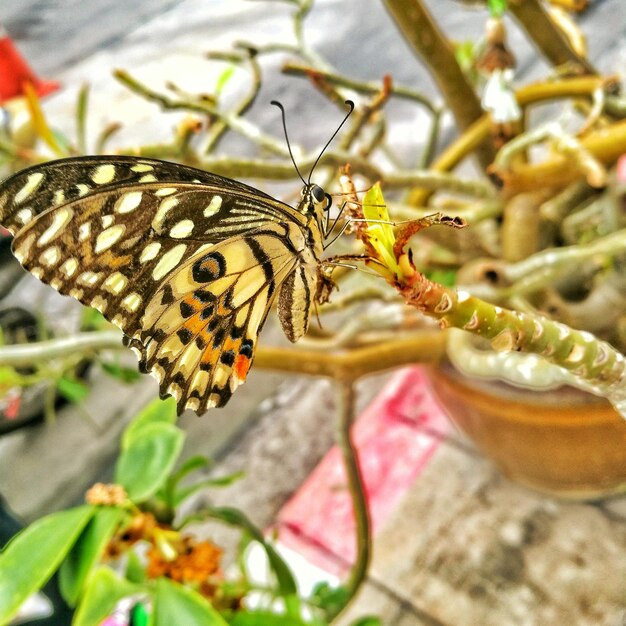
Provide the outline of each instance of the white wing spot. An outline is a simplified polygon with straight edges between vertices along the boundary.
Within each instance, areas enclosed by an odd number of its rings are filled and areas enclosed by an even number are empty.
[[[44,232],[39,239],[37,243],[41,246],[45,245],[52,241],[68,223],[73,216],[73,211],[67,207],[63,209],[59,209],[54,212],[51,225]]]
[[[126,324],[126,318],[119,314],[118,313],[111,321],[112,323],[117,326],[123,329]]]
[[[139,191],[135,191],[133,192],[129,192],[121,196],[116,202],[114,207],[114,211],[121,213],[127,213],[131,212],[136,209],[139,205],[141,201],[143,193]]]
[[[159,229],[163,222],[167,213],[179,203],[178,198],[172,197],[166,197],[160,204],[153,220],[152,225],[153,229]]]
[[[110,215],[105,215],[101,217],[102,227],[105,229],[109,228],[114,222],[115,220],[114,216],[109,214]]]
[[[194,398],[188,398],[187,402],[186,400],[185,408],[193,411],[197,411],[200,407],[200,401],[198,398],[192,397]]]
[[[88,185],[84,184],[76,184],[75,186],[78,192],[79,197],[82,197],[88,193],[91,189]]]
[[[153,170],[153,166],[148,164],[142,163],[137,164],[131,167],[131,171],[139,173],[152,171]]]
[[[48,267],[51,267],[57,264],[61,257],[60,251],[57,246],[51,246],[41,253],[39,258],[39,262]]]
[[[156,364],[151,368],[150,373],[160,384],[163,379],[165,375],[165,373],[164,369],[160,366]]]
[[[62,265],[60,269],[68,278],[73,276],[76,271],[78,267],[78,261],[73,257],[66,260]]]
[[[99,312],[104,313],[106,310],[108,303],[102,296],[98,295],[91,300],[90,305],[92,307],[99,311]]]
[[[39,267],[35,267],[30,270],[31,274],[35,276],[37,278],[41,280],[44,274],[44,273],[43,269]]]
[[[216,214],[220,209],[222,205],[223,200],[221,196],[215,195],[205,209],[203,213],[204,217],[210,217]]]
[[[176,192],[178,188],[172,187],[164,187],[155,191],[155,195],[159,197],[164,197],[172,194]]]
[[[103,288],[113,294],[116,295],[120,294],[126,286],[128,282],[127,278],[119,272],[114,272],[105,280],[103,284]]]
[[[97,284],[101,276],[101,273],[95,273],[90,271],[86,271],[79,275],[77,280],[81,283],[89,286],[93,286]]]
[[[106,229],[97,236],[94,252],[98,254],[112,247],[122,236],[126,230],[126,226],[122,224],[118,224]]]
[[[167,252],[160,260],[155,267],[152,273],[154,280],[159,280],[171,271],[180,261],[186,251],[187,245],[185,244],[179,244]]]
[[[42,182],[44,178],[44,174],[41,172],[36,172],[28,176],[27,181],[23,187],[17,192],[14,198],[14,203],[19,204],[28,198],[39,186]]]
[[[115,165],[108,163],[100,165],[93,170],[90,175],[91,180],[95,183],[99,185],[105,184],[111,182],[115,177]]]
[[[152,174],[148,174],[141,177],[138,182],[140,183],[144,183],[157,182],[157,178]]]
[[[74,288],[70,290],[69,295],[75,298],[80,300],[83,296],[84,294],[84,290],[78,288]]]
[[[90,236],[91,232],[91,222],[87,222],[82,224],[79,226],[79,241],[82,242],[84,241]]]
[[[169,234],[173,238],[179,238],[177,239],[188,237],[192,232],[194,228],[194,222],[190,219],[184,219],[175,224],[170,230]]]
[[[49,283],[51,287],[58,291],[61,287],[62,285],[62,281],[61,281],[57,278],[53,278]]]
[[[213,408],[217,406],[220,400],[220,396],[216,393],[212,393],[209,397],[206,403],[206,408],[207,410]]]
[[[172,383],[168,386],[167,391],[167,393],[175,398],[176,401],[179,401],[182,395],[182,388],[176,383]]]
[[[36,237],[36,233],[31,233],[25,237],[25,239],[21,240],[16,248],[13,253],[19,262],[23,264],[26,259],[30,256],[32,245]]]
[[[148,261],[153,260],[157,255],[161,247],[161,243],[157,242],[152,242],[145,247],[142,252],[140,256],[140,263],[144,263]]]
[[[16,214],[16,218],[21,224],[26,225],[31,221],[33,217],[33,211],[29,208],[23,208]]]
[[[138,293],[134,292],[124,298],[122,302],[123,307],[130,312],[134,312],[138,309],[141,304],[141,298]]]
[[[53,202],[54,206],[62,205],[65,201],[65,195],[64,191],[65,190],[59,189],[54,192],[53,198]]]

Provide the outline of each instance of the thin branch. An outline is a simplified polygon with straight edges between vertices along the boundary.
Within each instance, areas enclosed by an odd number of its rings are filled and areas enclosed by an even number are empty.
[[[332,84],[350,89],[360,93],[369,94],[374,95],[380,93],[383,87],[381,82],[375,81],[362,81],[344,76],[332,71],[326,71],[307,65],[291,62],[287,62],[282,66],[282,71],[288,75],[322,78]],[[433,115],[438,113],[439,109],[423,94],[410,88],[403,86],[393,84],[390,89],[390,94],[399,98],[404,99],[418,103],[428,109]]]
[[[432,17],[421,0],[383,0],[401,32],[432,74],[445,99],[447,105],[453,113],[459,131],[463,132],[484,114],[479,99],[457,61],[451,44]],[[487,142],[487,135],[474,148],[484,168],[492,161],[493,149]]]
[[[352,502],[355,524],[356,558],[347,580],[344,584],[347,594],[345,601],[342,606],[328,616],[331,620],[338,616],[347,606],[357,593],[365,580],[371,557],[371,551],[372,543],[370,518],[363,479],[359,463],[359,455],[351,436],[351,429],[355,416],[355,396],[353,384],[342,383],[339,390],[339,418],[336,430],[336,439],[342,455],[343,465]]]
[[[611,81],[603,77],[587,76],[588,77],[564,79],[557,81],[541,82],[525,86],[516,91],[516,97],[519,105],[523,107],[552,100],[576,97],[592,97],[595,90],[599,87]],[[488,115],[484,115],[443,151],[432,164],[431,170],[440,171],[451,171],[489,135],[491,123]],[[432,192],[421,189],[415,189],[410,193],[407,202],[417,206],[426,204]]]
[[[67,356],[76,353],[87,353],[105,349],[123,349],[120,332],[111,330],[76,334],[72,336],[52,339],[35,343],[12,345],[4,345],[0,347],[0,362],[4,365],[17,367],[32,364],[42,360],[48,360]]]
[[[575,73],[598,74],[589,60],[575,52],[565,34],[550,17],[543,2],[539,0],[514,0],[508,3],[508,8],[525,30],[530,39],[535,43],[543,55],[555,66],[570,65]]]
[[[117,69],[114,73],[115,77],[132,91],[146,99],[156,103],[166,110],[174,110],[193,111],[219,119],[230,128],[244,136],[262,148],[281,156],[288,156],[288,151],[283,142],[263,132],[253,124],[233,113],[220,111],[214,106],[208,102],[195,102],[183,100],[176,100],[152,90],[132,77],[127,72]]]

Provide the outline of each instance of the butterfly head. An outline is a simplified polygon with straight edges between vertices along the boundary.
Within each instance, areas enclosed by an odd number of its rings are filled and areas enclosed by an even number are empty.
[[[302,214],[310,216],[314,216],[320,227],[327,219],[328,213],[332,204],[332,199],[330,194],[326,193],[323,188],[316,184],[308,183],[303,187],[301,194],[302,198],[297,208]]]

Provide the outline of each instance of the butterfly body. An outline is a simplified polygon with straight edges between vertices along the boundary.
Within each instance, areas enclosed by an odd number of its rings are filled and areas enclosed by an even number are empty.
[[[321,188],[306,184],[300,203],[295,209],[245,184],[200,170],[168,162],[133,157],[105,156],[64,159],[28,168],[0,182],[0,223],[14,234],[13,251],[24,267],[57,290],[101,311],[104,316],[124,331],[125,341],[139,357],[140,370],[152,373],[159,381],[161,396],[174,395],[180,412],[187,407],[199,413],[213,406],[223,406],[249,372],[258,334],[276,298],[279,319],[287,337],[294,342],[306,333],[314,300],[323,276],[320,271],[328,202]]]

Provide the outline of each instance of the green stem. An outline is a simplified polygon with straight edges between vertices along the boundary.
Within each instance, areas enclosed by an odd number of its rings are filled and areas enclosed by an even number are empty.
[[[347,599],[344,605],[333,614],[328,617],[332,620],[337,617],[348,605],[358,592],[366,577],[371,557],[371,527],[368,507],[361,470],[359,465],[358,452],[351,437],[351,429],[355,415],[355,396],[353,382],[342,382],[340,388],[339,419],[336,432],[336,437],[341,453],[354,513],[356,537],[356,559],[346,582]]]
[[[23,366],[76,353],[85,353],[103,349],[122,349],[121,334],[118,330],[107,331],[82,333],[68,337],[52,339],[30,344],[6,345],[0,347],[0,364],[13,366]]]
[[[498,351],[518,351],[536,354],[561,367],[593,386],[594,392],[611,400],[618,410],[623,410],[622,404],[626,399],[626,358],[611,345],[594,337],[591,333],[573,329],[563,324],[541,316],[526,312],[519,312],[495,306],[465,292],[452,290],[430,281],[417,272],[404,278],[398,289],[407,303],[428,315],[438,319],[443,327],[457,327],[490,340],[492,347]]]

